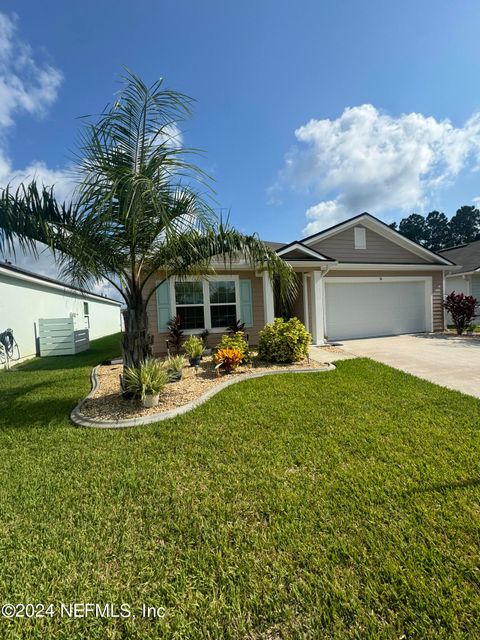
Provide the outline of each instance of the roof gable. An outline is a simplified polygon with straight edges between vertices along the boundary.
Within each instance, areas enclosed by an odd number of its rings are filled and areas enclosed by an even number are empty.
[[[441,256],[410,240],[381,221],[367,213],[363,213],[302,240],[302,244],[314,248],[319,251],[323,250],[342,262],[402,263],[435,264],[454,265],[447,257]],[[353,242],[354,226],[365,227],[370,237],[377,239],[376,246],[369,247],[369,242],[367,236],[367,250],[355,249]]]
[[[277,250],[277,254],[287,261],[292,260],[301,260],[305,261],[310,260],[316,261],[331,262],[335,260],[317,251],[312,247],[305,246],[302,242],[295,241],[278,249]]]

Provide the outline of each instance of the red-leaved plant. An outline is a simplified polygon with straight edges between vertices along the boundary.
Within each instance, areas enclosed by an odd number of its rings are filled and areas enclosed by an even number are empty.
[[[475,311],[477,306],[477,299],[472,296],[467,296],[462,293],[456,293],[453,290],[450,294],[446,295],[443,304],[444,308],[449,312],[451,316],[458,335],[460,335],[470,326],[475,315]]]

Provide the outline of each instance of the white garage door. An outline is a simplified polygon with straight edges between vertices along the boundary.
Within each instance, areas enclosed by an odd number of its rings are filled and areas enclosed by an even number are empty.
[[[326,333],[330,340],[357,338],[420,332],[427,331],[426,310],[425,281],[384,281],[370,282],[326,282]]]

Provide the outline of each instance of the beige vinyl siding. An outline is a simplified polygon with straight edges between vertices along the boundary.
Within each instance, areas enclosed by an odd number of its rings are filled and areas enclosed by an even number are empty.
[[[374,263],[386,263],[423,264],[428,263],[428,261],[387,239],[366,227],[366,249],[354,249],[354,226],[346,230],[319,241],[309,246],[316,251],[341,262]]]
[[[302,285],[303,277],[303,273],[296,273],[297,283],[297,294],[292,310],[294,316],[298,318],[301,322],[305,323],[304,316],[304,302],[303,283]]]
[[[424,271],[420,270],[408,271],[395,271],[355,270],[332,270],[328,272],[327,277],[382,277],[403,276],[407,277],[412,276],[432,277],[432,301],[433,331],[442,331],[444,327],[443,292],[443,271]]]
[[[232,272],[215,270],[217,275],[237,275],[241,279],[247,279],[251,280],[252,290],[253,326],[246,328],[249,338],[250,345],[256,345],[258,342],[258,335],[264,324],[263,289],[262,278],[257,276],[254,271],[244,271]],[[149,331],[153,338],[153,355],[158,356],[166,354],[166,342],[168,334],[158,332],[156,297],[154,293],[150,299],[147,306],[147,310],[149,326]],[[156,281],[162,280],[164,276],[159,273],[158,278],[152,278],[145,289],[145,297],[149,294]],[[222,333],[211,333],[209,336],[209,346],[215,346],[221,338]],[[174,311],[172,308],[171,314],[173,317]]]

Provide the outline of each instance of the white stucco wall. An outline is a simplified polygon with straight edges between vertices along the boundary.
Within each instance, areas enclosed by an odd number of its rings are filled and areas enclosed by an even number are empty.
[[[86,296],[80,292],[41,281],[18,277],[18,274],[0,268],[0,332],[10,327],[19,346],[22,359],[35,356],[37,351],[36,340],[38,333],[38,322],[39,318],[69,317],[71,313],[78,314],[79,319],[84,317],[84,302],[88,302],[90,322],[90,339],[94,339],[121,331],[120,305],[94,296]]]

